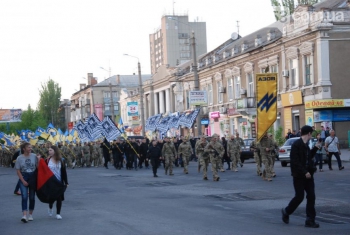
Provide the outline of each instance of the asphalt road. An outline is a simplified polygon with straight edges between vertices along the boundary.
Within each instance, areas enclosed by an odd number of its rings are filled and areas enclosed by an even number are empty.
[[[345,170],[341,171],[337,170],[330,171],[324,166],[325,172],[315,174],[317,219],[321,227],[317,229],[304,228],[305,212],[305,200],[290,218],[290,224],[286,225],[281,220],[281,208],[287,205],[294,194],[289,167],[281,167],[278,161],[275,168],[277,175],[273,182],[267,182],[255,175],[255,163],[246,161],[243,168],[239,168],[239,172],[228,171],[219,174],[221,178],[219,182],[213,182],[211,172],[209,170],[209,181],[202,181],[202,175],[196,172],[197,163],[191,161],[188,175],[184,175],[181,168],[175,168],[175,176],[165,176],[163,168],[159,168],[159,178],[154,178],[150,170],[144,169],[132,171],[98,168],[88,168],[68,170],[68,176],[70,185],[66,192],[61,214],[64,220],[57,220],[48,216],[47,211],[48,205],[41,203],[37,198],[34,214],[34,221],[24,224],[20,221],[21,215],[20,197],[13,194],[17,178],[14,169],[0,167],[0,235],[22,234],[32,235],[81,234],[87,235],[94,234],[151,234],[178,234],[182,235],[197,234],[248,234],[299,234],[312,234],[343,235],[350,234],[350,162],[344,162]]]

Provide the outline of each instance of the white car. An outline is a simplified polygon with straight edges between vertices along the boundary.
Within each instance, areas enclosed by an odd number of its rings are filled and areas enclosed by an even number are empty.
[[[280,147],[279,152],[279,158],[282,167],[286,167],[289,162],[290,164],[290,155],[291,147],[294,142],[300,138],[301,137],[295,137],[288,139],[284,144],[284,145]],[[309,146],[311,150],[318,139],[311,139],[309,142]],[[323,159],[324,163],[327,163],[327,159],[326,154],[324,148],[322,150]]]

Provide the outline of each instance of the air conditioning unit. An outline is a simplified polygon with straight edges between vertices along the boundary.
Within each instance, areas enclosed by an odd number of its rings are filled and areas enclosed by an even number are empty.
[[[243,95],[247,94],[247,90],[245,89],[241,89],[240,92],[241,95]]]
[[[225,114],[227,111],[228,110],[224,107],[220,107],[219,110],[220,113]]]
[[[226,91],[225,92],[225,87],[219,87],[218,92],[221,93],[225,93]]]
[[[285,77],[289,77],[289,70],[283,70],[282,72],[282,76]]]

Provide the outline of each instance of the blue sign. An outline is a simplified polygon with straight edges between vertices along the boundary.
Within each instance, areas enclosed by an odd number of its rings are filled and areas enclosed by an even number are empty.
[[[331,121],[333,120],[333,115],[332,110],[323,110],[319,111],[314,111],[314,122],[318,122]]]
[[[333,110],[333,121],[350,121],[350,110]]]
[[[202,119],[201,121],[201,125],[209,125],[209,119]]]

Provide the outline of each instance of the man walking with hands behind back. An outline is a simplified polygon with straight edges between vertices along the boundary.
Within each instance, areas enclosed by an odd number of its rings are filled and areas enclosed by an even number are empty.
[[[308,143],[312,136],[313,130],[311,126],[304,126],[301,130],[301,138],[295,141],[292,146],[290,155],[291,165],[291,173],[293,177],[293,182],[295,193],[294,199],[292,199],[287,207],[282,209],[282,219],[284,223],[289,224],[289,217],[297,208],[304,199],[304,190],[306,193],[307,202],[306,205],[306,213],[307,217],[305,223],[305,227],[318,228],[319,224],[315,222],[316,213],[315,208],[315,188],[313,175],[315,170],[313,159],[318,147],[314,147],[311,151],[308,144]]]

